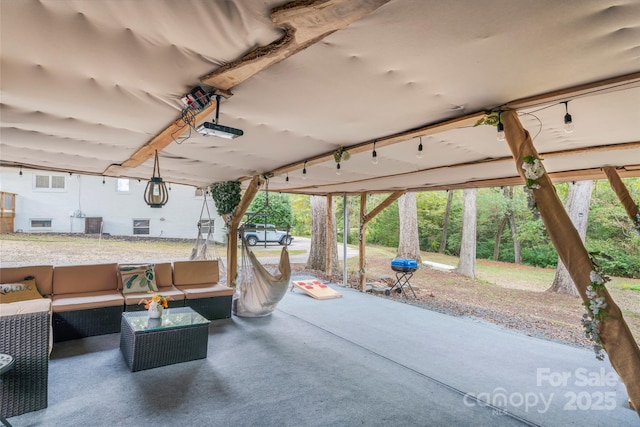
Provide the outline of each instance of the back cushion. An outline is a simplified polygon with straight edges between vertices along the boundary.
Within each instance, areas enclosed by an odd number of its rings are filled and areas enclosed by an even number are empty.
[[[167,287],[172,286],[173,282],[172,273],[172,268],[171,263],[159,263],[155,265],[155,269],[156,285],[159,287]]]
[[[13,267],[8,267],[0,268],[0,283],[18,283],[22,281],[27,277],[31,276],[35,277],[36,285],[40,294],[44,296],[49,296],[52,294],[53,266],[48,265],[46,266],[35,266]]]
[[[119,265],[119,279],[118,289],[121,289],[123,293],[158,292],[155,274],[155,264],[145,264],[143,265]]]
[[[201,261],[175,261],[173,267],[173,283],[177,286],[191,285],[212,284],[218,283],[219,279],[219,269],[217,260],[203,260]]]
[[[118,289],[118,264],[114,263],[108,264],[81,265],[67,266],[62,266],[54,268],[53,283],[53,292],[55,295],[72,293],[105,291]]]

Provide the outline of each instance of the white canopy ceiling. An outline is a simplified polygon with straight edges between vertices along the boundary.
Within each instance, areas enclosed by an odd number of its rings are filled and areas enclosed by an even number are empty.
[[[522,183],[506,143],[497,141],[495,126],[472,126],[487,111],[516,108],[553,178],[561,180],[602,177],[600,167],[617,166],[621,176],[640,176],[640,3],[636,0],[492,0],[481,2],[474,0],[350,0],[370,6],[373,12],[229,88],[233,95],[221,103],[219,123],[244,130],[244,136],[233,140],[202,136],[191,129],[159,152],[161,175],[167,181],[203,187],[215,182],[241,179],[275,171],[269,189],[314,194],[415,189],[437,189]],[[271,10],[288,1],[216,0],[1,0],[1,105],[0,164],[148,179],[153,170],[153,156],[136,167],[125,167],[133,155],[169,127],[179,128],[183,96],[196,86],[215,91],[200,79],[255,49],[279,40],[285,33],[271,19]],[[351,155],[338,176],[332,153],[342,145]],[[564,100],[576,126],[572,134],[563,133]],[[298,2],[330,7],[341,0]],[[378,164],[370,162],[375,140]],[[422,159],[416,156],[421,141],[424,148]],[[306,160],[306,180],[301,174]]]

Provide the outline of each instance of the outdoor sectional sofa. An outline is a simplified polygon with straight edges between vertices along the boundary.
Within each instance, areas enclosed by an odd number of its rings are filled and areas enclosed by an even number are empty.
[[[14,367],[0,378],[0,414],[9,417],[46,408],[48,404],[48,362],[53,343],[96,335],[120,332],[122,311],[143,310],[144,306],[139,302],[150,297],[149,293],[123,293],[123,283],[120,265],[113,263],[103,264],[64,266],[32,266],[0,268],[0,284],[19,284],[27,278],[33,278],[37,287],[34,299],[0,304],[0,353],[12,355],[16,361]],[[219,284],[219,268],[217,260],[204,260],[154,264],[153,269],[158,292],[168,297],[170,307],[189,306],[210,320],[227,318],[231,317],[231,306],[234,289]]]
[[[48,404],[48,366],[49,354],[52,346],[51,323],[51,300],[47,298],[38,299],[0,304],[0,353],[11,355],[16,362],[11,370],[3,374],[0,380],[0,414],[6,418],[46,408]],[[34,276],[37,282],[42,284],[42,288],[50,292],[52,281],[52,268],[45,266],[37,266],[9,269],[0,269],[0,283],[16,283],[28,276]]]
[[[151,297],[149,293],[124,293],[119,265],[115,263],[102,264],[59,266],[6,267],[0,269],[0,283],[15,282],[34,275],[40,294],[52,300],[53,341],[57,342],[98,335],[120,332],[121,318],[122,311],[144,310],[144,305],[139,304],[141,300]],[[158,293],[168,297],[170,307],[189,306],[210,320],[227,318],[231,317],[231,301],[235,290],[219,283],[219,268],[217,260],[203,260],[201,261],[179,261],[154,265]]]

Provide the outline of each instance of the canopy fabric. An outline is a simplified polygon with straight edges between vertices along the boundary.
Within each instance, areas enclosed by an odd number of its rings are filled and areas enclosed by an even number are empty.
[[[263,317],[272,313],[285,294],[289,286],[291,278],[291,269],[289,255],[286,244],[282,249],[278,268],[279,273],[275,274],[270,273],[258,260],[251,250],[243,236],[242,242],[243,254],[243,265],[239,287],[239,294],[234,304],[235,309],[234,314],[241,317]]]
[[[272,172],[271,190],[293,193],[324,194],[522,184],[506,142],[497,142],[495,126],[472,126],[487,111],[516,108],[553,180],[604,178],[601,167],[616,167],[621,177],[640,175],[640,36],[640,2],[632,0],[505,0],[444,2],[432,0],[331,0],[296,4],[320,4],[325,9],[335,4],[368,6],[368,10],[352,22],[229,88],[220,108],[219,123],[244,130],[244,135],[234,140],[203,136],[190,128],[159,152],[162,176],[166,181],[204,187],[216,182],[239,180]],[[198,85],[209,91],[219,89],[205,84],[207,74],[232,66],[247,54],[281,39],[285,30],[271,17],[271,10],[289,3],[283,0],[248,1],[172,0],[1,0],[0,5],[1,128],[0,161],[2,165],[149,179],[153,169],[152,157],[135,167],[127,167],[136,152],[181,119],[182,97]],[[352,157],[342,162],[339,176],[332,154],[342,146]],[[567,107],[576,127],[572,135],[562,132]],[[214,109],[210,109],[195,125],[214,119]],[[380,162],[372,166],[373,142]],[[423,144],[423,157],[417,157],[419,143]]]

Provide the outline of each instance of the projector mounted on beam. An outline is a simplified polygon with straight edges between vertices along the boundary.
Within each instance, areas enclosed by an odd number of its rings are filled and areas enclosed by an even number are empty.
[[[216,136],[225,138],[229,139],[233,139],[243,135],[243,131],[239,129],[234,128],[221,125],[211,122],[204,122],[202,125],[198,126],[196,130],[200,133],[206,136]]]
[[[212,135],[229,139],[233,139],[243,135],[243,130],[221,125],[220,125],[218,120],[219,116],[220,108],[220,95],[216,95],[216,114],[214,122],[205,122],[196,128],[196,131],[206,136]]]

